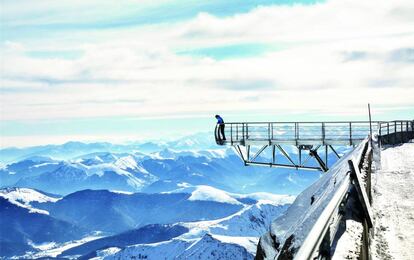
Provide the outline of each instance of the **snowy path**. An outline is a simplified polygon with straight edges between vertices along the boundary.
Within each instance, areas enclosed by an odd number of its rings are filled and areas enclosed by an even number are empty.
[[[414,143],[408,143],[403,145],[385,149],[381,151],[381,170],[379,170],[373,175],[374,195],[373,201],[375,221],[375,237],[371,248],[373,255],[373,259],[413,259],[414,249],[414,201],[413,197],[414,181]]]

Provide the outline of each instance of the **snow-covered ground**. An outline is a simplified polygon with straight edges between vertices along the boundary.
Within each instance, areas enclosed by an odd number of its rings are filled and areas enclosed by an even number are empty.
[[[24,258],[29,259],[33,258],[31,259],[46,257],[56,257],[64,251],[74,247],[78,246],[87,242],[95,240],[100,238],[103,236],[101,236],[98,231],[97,233],[87,237],[82,238],[82,239],[59,244],[54,242],[45,243],[37,245],[33,244],[32,245],[32,246],[41,251],[34,253],[29,253],[24,256]]]
[[[414,247],[414,201],[412,192],[414,187],[414,143],[407,143],[402,145],[393,147],[386,148],[381,151],[381,169],[376,171],[373,175],[373,186],[374,192],[373,201],[375,233],[373,243],[371,249],[373,255],[373,259],[413,259]]]
[[[5,188],[0,190],[0,197],[6,198],[12,203],[18,206],[29,209],[31,213],[37,213],[49,215],[48,211],[35,208],[30,205],[30,203],[35,202],[43,203],[48,202],[56,202],[61,198],[51,197],[46,195],[40,192],[33,189],[25,188]]]

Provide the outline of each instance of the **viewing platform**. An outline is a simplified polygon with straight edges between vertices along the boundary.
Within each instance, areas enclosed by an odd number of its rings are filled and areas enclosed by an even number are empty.
[[[224,124],[225,140],[220,132],[220,125],[216,125],[215,132],[215,140],[218,145],[228,145],[233,146],[245,165],[254,165],[275,167],[300,168],[306,169],[328,171],[328,155],[331,151],[340,159],[339,153],[335,150],[334,146],[354,146],[360,143],[370,135],[374,135],[378,136],[380,145],[392,144],[405,142],[410,139],[414,138],[414,120],[397,120],[395,121],[351,121],[317,122],[232,122]],[[283,146],[297,146],[297,156],[293,156],[287,153]],[[284,160],[277,162],[277,151],[283,156]],[[309,157],[315,158],[317,163],[309,163]],[[303,151],[307,152],[309,156],[302,160]],[[260,147],[252,154],[252,147]],[[318,150],[324,152],[324,156],[318,155]],[[272,149],[270,153],[263,152],[268,149]]]
[[[379,136],[384,137],[390,136],[391,138],[404,140],[408,138],[413,130],[414,124],[414,120],[402,120],[398,121],[372,121],[370,126],[370,121],[348,121],[326,122],[235,122],[225,123],[225,132],[226,140],[222,140],[219,135],[219,126],[217,125],[215,131],[215,139],[218,145],[280,145],[285,144],[298,146],[301,145],[355,145],[361,142],[371,133],[378,133]],[[390,141],[386,138],[382,138],[385,142]]]

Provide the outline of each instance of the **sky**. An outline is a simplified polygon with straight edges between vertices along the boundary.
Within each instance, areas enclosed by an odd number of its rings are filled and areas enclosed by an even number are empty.
[[[222,1],[170,0],[81,1],[25,0],[1,0],[0,5],[1,18],[0,57],[0,120],[1,147],[59,143],[71,140],[120,142],[169,137],[199,132],[213,131],[215,124],[214,114],[221,114],[226,121],[274,121],[367,120],[367,103],[371,104],[373,120],[414,119],[414,2],[410,0],[383,1],[371,0],[263,0],[255,1],[233,0]]]

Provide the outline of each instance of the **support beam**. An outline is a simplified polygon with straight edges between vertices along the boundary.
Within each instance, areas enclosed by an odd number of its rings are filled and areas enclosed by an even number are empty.
[[[276,163],[276,164],[271,163],[259,162],[246,162],[246,165],[262,166],[271,167],[283,168],[298,169],[302,169],[319,171],[323,170],[320,167],[308,166],[293,165],[287,164],[280,164]]]
[[[319,146],[315,149],[309,151],[310,155],[314,157],[320,166],[323,171],[326,172],[328,171],[328,169],[324,162],[323,161],[318,154],[317,151],[318,150],[320,146]]]
[[[290,157],[284,150],[280,145],[276,145],[276,146],[288,160],[294,165],[296,165]]]
[[[238,153],[241,159],[245,162],[246,161],[241,150],[239,145],[234,146],[237,148],[236,150]]]
[[[336,151],[332,146],[333,145],[329,145],[329,147],[334,153],[337,157],[339,160],[340,158],[340,157],[338,153]]]
[[[268,146],[269,145],[265,145],[260,149],[258,150],[251,160],[248,161],[253,161],[265,150]]]

